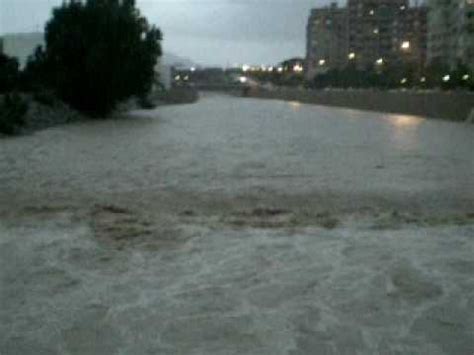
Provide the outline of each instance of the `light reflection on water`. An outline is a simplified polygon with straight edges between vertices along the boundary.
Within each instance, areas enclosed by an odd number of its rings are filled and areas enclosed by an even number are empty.
[[[418,126],[425,121],[425,119],[420,117],[416,116],[397,114],[394,114],[389,116],[389,120],[395,127],[399,128],[416,127]]]
[[[297,111],[298,110],[300,109],[302,105],[301,102],[297,101],[290,101],[288,102],[291,108]]]
[[[422,123],[424,123],[425,119],[420,117],[408,115],[398,114],[393,114],[386,117],[392,126],[391,135],[391,139],[392,141],[398,149],[407,151],[408,150],[412,150],[417,148],[420,140],[419,133],[418,129]]]

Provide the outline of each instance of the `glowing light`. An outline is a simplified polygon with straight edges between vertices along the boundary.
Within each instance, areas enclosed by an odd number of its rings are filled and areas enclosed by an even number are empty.
[[[400,5],[400,10],[404,11],[406,8],[405,4],[404,6],[403,4],[401,7]]]
[[[318,62],[320,66],[324,66],[326,64],[326,60],[322,59],[320,60],[318,61],[320,62]]]
[[[294,66],[293,69],[294,72],[298,72],[299,73],[303,71],[303,67],[300,65],[298,64]]]
[[[372,8],[369,13],[372,17],[375,13],[375,12]]]
[[[376,60],[376,64],[379,65],[383,65],[384,63],[384,62],[383,58],[380,58]]]
[[[376,27],[373,31],[374,34],[379,34],[379,29],[377,28]]]
[[[242,71],[245,72],[249,71],[251,69],[249,65],[243,65],[242,67]]]
[[[349,60],[354,60],[356,56],[354,52],[350,52],[348,56]]]
[[[187,74],[184,78],[184,81],[188,81],[189,80],[189,76]]]
[[[403,41],[401,45],[401,49],[404,50],[409,50],[411,45],[409,41]]]
[[[274,69],[272,66],[268,68],[268,72],[273,72],[274,70]]]
[[[282,73],[284,69],[282,68],[284,67],[278,67],[277,71],[280,73]]]
[[[243,76],[239,77],[239,79],[240,83],[244,84],[245,83],[248,81],[248,78],[244,76]]]
[[[190,70],[191,72],[195,72],[196,70],[196,68],[195,67],[191,67]]]
[[[462,80],[466,81],[469,80],[470,76],[468,74],[464,74],[466,75],[463,75]]]
[[[421,77],[420,80],[420,82],[424,83],[425,81],[426,83],[426,77]]]
[[[175,79],[177,81],[178,81],[182,78],[180,77],[182,76],[179,75],[175,76],[174,80]]]
[[[406,79],[408,78],[404,78],[399,82],[402,84],[406,84],[408,80]]]
[[[451,79],[450,75],[446,75],[441,79],[445,82],[451,81],[449,80]]]

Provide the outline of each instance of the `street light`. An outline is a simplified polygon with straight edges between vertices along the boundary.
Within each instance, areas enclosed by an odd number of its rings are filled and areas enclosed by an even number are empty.
[[[243,65],[242,67],[242,71],[245,72],[246,72],[250,70],[250,66],[248,65]]]
[[[354,60],[356,56],[354,52],[350,52],[352,53],[349,53],[348,58],[350,60]]]
[[[425,83],[426,81],[426,77],[421,77],[420,80],[420,82]]]
[[[404,78],[399,82],[402,84],[406,84],[408,80],[406,79],[408,78]]]
[[[383,58],[380,58],[376,60],[376,64],[379,65],[383,65],[384,63],[384,62]]]
[[[320,59],[319,61],[319,65],[322,66],[324,66],[326,64],[326,60],[324,59]]]
[[[303,67],[301,65],[297,64],[293,67],[293,71],[299,73],[303,71]]]
[[[449,80],[451,79],[450,75],[446,75],[441,79],[445,82],[451,81]]]
[[[464,76],[463,74],[462,80],[466,81],[469,80],[470,77],[469,74],[465,74]]]
[[[405,51],[408,51],[409,50],[411,45],[409,41],[403,41],[401,45],[401,49]]]

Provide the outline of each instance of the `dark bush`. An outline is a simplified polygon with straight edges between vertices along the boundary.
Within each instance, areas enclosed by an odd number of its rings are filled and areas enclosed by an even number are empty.
[[[318,75],[309,83],[310,87],[317,88],[335,87],[338,88],[377,88],[381,89],[414,88],[419,88],[423,89],[432,88],[440,88],[445,90],[460,89],[473,89],[474,85],[473,74],[467,66],[459,65],[453,69],[442,63],[434,62],[424,68],[420,68],[412,63],[397,63],[393,64],[387,63],[379,67],[369,67],[364,70],[359,69],[354,66],[348,66],[342,69],[333,69]]]
[[[53,107],[57,102],[58,101],[56,97],[52,91],[46,89],[42,89],[34,92],[33,97],[34,100],[39,103],[49,107]]]
[[[25,116],[28,110],[28,103],[23,99],[16,93],[15,93],[5,95],[3,102],[0,102],[0,133],[11,135],[18,133],[18,132],[25,123]]]
[[[4,93],[9,92],[13,90],[17,87],[19,79],[19,68],[18,59],[9,57],[7,55],[0,53],[0,93]]]
[[[52,72],[48,67],[48,64],[46,60],[46,54],[42,46],[38,46],[33,54],[29,57],[26,65],[24,69],[21,74],[20,79],[21,87],[22,91],[31,92],[38,92],[51,91],[51,89],[46,89],[50,83]]]
[[[33,84],[46,84],[53,89],[58,96],[72,107],[91,116],[104,116],[111,112],[118,103],[133,96],[144,97],[151,89],[154,81],[156,61],[161,54],[161,31],[150,25],[135,6],[135,0],[90,0],[84,1],[70,0],[64,1],[61,6],[54,9],[52,19],[47,23],[45,36],[46,46],[45,50],[39,49],[30,62],[27,72],[31,74],[25,81]],[[34,76],[40,76],[42,80],[34,80]]]

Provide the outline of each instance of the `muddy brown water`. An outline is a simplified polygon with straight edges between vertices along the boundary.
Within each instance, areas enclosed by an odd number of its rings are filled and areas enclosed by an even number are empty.
[[[474,271],[474,125],[428,120],[421,118],[207,94],[195,105],[172,106],[131,113],[136,119],[125,118],[55,127],[26,137],[0,140],[0,354],[470,354],[474,348]]]

